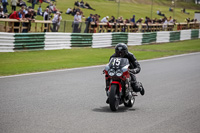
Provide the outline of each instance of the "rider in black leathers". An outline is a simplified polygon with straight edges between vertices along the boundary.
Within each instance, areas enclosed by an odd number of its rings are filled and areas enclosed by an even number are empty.
[[[116,57],[127,58],[129,61],[130,65],[129,69],[130,68],[131,73],[130,73],[132,81],[131,82],[132,87],[134,92],[140,92],[141,95],[144,95],[145,93],[145,91],[142,85],[143,84],[139,82],[138,83],[134,74],[138,74],[140,72],[141,68],[139,63],[136,59],[134,55],[132,53],[128,52],[128,48],[127,48],[126,44],[122,43],[118,43],[120,44],[117,44],[115,48],[115,53],[109,58],[111,59],[112,57]],[[107,80],[106,81],[106,91],[108,91],[109,87],[109,81],[110,83],[109,79]]]

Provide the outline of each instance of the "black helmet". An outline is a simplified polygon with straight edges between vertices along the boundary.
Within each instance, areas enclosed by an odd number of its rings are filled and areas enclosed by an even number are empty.
[[[122,43],[118,43],[115,48],[115,51],[116,55],[123,58],[124,56],[128,54],[128,49],[126,45],[127,44]]]

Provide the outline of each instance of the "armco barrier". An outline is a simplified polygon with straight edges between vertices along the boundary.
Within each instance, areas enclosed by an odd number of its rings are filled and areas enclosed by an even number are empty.
[[[61,33],[8,33],[0,32],[0,52],[12,52],[16,51],[39,50],[45,50],[64,49],[68,49],[72,47],[86,47],[99,48],[115,46],[118,43],[125,43],[129,46],[146,44],[155,43],[172,42],[176,41],[193,39],[200,38],[199,29],[195,29],[193,30],[171,31],[154,32],[148,33],[117,33],[119,32],[113,33]]]
[[[16,34],[12,33],[0,32],[0,52],[14,52],[14,44],[15,38],[14,35]]]
[[[94,35],[93,33],[92,48],[94,48],[107,47],[111,47],[112,45],[112,33],[95,33]]]
[[[115,34],[115,31],[112,35],[112,46],[118,45],[117,44],[122,42],[126,44],[128,43],[128,33],[126,32],[121,32],[117,33],[117,31]]]
[[[148,33],[143,33],[143,37],[142,42],[144,44],[155,43],[156,42],[156,38],[157,34],[156,32],[152,32]]]
[[[180,33],[180,40],[187,40],[191,39],[191,30],[181,30]]]
[[[16,33],[15,36],[15,40],[14,45],[15,43],[14,50],[20,51],[23,50],[44,50],[44,39],[45,41],[44,33]]]
[[[143,33],[129,33],[128,36],[128,44],[129,46],[138,45],[142,45]]]
[[[170,32],[170,42],[179,41],[180,41],[180,31],[174,31]]]
[[[170,32],[164,31],[162,32],[157,32],[157,38],[156,42],[159,43],[163,43],[171,41],[170,40]]]
[[[70,49],[71,47],[71,33],[55,33],[57,34],[48,32],[45,35],[45,42],[44,40],[45,45],[44,49],[47,50],[62,49]]]
[[[193,30],[192,28],[191,33],[191,38],[194,39],[199,37],[199,30]]]
[[[92,46],[92,33],[72,33],[71,36],[71,41],[72,47],[83,47]]]

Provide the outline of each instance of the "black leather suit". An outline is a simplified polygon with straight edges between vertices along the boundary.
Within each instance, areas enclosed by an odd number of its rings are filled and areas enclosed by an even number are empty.
[[[138,92],[142,89],[140,87],[143,85],[139,82],[137,82],[136,77],[137,76],[133,75],[139,73],[141,69],[139,62],[137,61],[135,57],[132,53],[128,52],[129,53],[122,58],[127,58],[129,60],[130,66],[129,68],[134,70],[134,74],[131,74],[130,73],[132,80],[132,84],[131,84],[133,88],[133,91]],[[115,53],[109,58],[111,59],[113,57],[120,57],[115,54],[117,53]]]

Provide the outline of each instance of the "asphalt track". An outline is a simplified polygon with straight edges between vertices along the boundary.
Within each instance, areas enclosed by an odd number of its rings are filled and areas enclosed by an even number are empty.
[[[142,61],[140,62],[142,69],[141,73],[137,75],[137,79],[142,82],[146,90],[146,95],[137,97],[135,105],[131,108],[125,108],[124,106],[120,106],[118,112],[111,112],[108,105],[105,103],[106,99],[104,88],[104,76],[102,73],[103,67],[98,67],[60,71],[8,77],[0,77],[0,133],[85,133],[140,133],[200,133],[200,53],[195,54],[192,54],[159,60]]]

